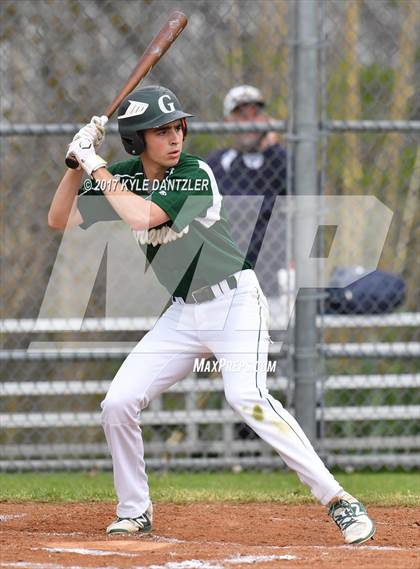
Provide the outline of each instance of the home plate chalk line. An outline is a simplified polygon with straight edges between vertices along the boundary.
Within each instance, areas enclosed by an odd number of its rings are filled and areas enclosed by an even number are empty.
[[[21,513],[19,514],[4,514],[0,515],[0,522],[5,522],[14,519],[21,518],[27,515],[26,513]]]
[[[226,565],[232,566],[240,564],[254,564],[258,562],[267,562],[281,560],[290,560],[297,559],[295,556],[289,555],[248,556],[239,556],[213,561],[203,561],[194,559],[178,562],[170,562],[160,565],[155,564],[147,566],[132,566],[131,569],[226,569]],[[24,569],[87,569],[80,566],[66,566],[53,563],[10,562],[12,563],[0,563],[0,566],[13,567]],[[119,569],[116,567],[91,567],[88,569]]]
[[[44,543],[39,547],[32,550],[41,549],[53,553],[73,553],[92,556],[117,556],[132,557],[145,552],[168,549],[171,545],[172,539],[155,536],[154,540],[113,540],[84,542],[52,542]],[[355,546],[342,544],[334,546],[318,545],[264,546],[262,548],[273,553],[287,550],[291,553],[313,550],[322,550],[326,552],[336,550],[354,550]],[[362,551],[416,551],[420,549],[415,547],[406,547],[371,545],[356,545],[357,550]],[[221,545],[247,549],[254,547],[243,544],[224,542],[213,542],[216,545]],[[255,562],[256,557],[262,562],[261,556],[248,556],[244,554],[236,558],[242,563],[246,563],[245,559],[250,558]],[[212,542],[173,540],[176,542],[187,543],[198,545],[211,544]],[[219,560],[215,563],[226,563],[233,564],[238,562],[232,561],[233,557],[223,560]],[[294,558],[296,557],[284,555],[280,558]],[[197,560],[193,560],[195,564],[204,562]]]
[[[160,565],[155,564],[146,566],[132,565],[130,569],[234,569],[234,565],[254,564],[260,562],[268,562],[280,560],[296,560],[300,558],[294,555],[284,554],[286,555],[239,555],[218,560],[212,560],[204,561],[196,559],[192,559],[179,562],[175,562],[171,561]],[[393,546],[359,546],[355,547],[346,545],[334,546],[308,545],[310,546],[271,546],[271,548],[296,550],[313,549],[333,550],[342,549],[349,549],[359,551],[365,550],[398,551],[415,551],[420,549],[416,547],[412,548]],[[0,562],[0,567],[4,567],[26,569],[86,569],[86,567],[75,565],[69,566],[56,563],[8,562]],[[114,546],[118,543],[122,546],[133,545],[133,542],[118,541],[111,544]],[[88,569],[118,569],[118,567],[112,566],[103,566],[99,567],[91,567]],[[97,550],[86,550],[84,554],[98,555]],[[64,552],[69,552],[69,549],[62,548]],[[113,552],[109,553],[118,555],[118,553]],[[155,546],[159,544],[154,543]]]

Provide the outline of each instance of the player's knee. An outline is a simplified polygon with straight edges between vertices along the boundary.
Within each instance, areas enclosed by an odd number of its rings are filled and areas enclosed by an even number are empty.
[[[225,389],[225,396],[227,401],[230,406],[236,410],[238,410],[243,406],[245,398],[243,393],[240,390],[236,389],[228,388],[230,389]]]
[[[138,421],[138,415],[140,408],[137,400],[133,398],[113,396],[106,396],[101,405],[102,412],[101,417],[102,422],[111,423],[124,423],[134,421]]]
[[[245,417],[248,413],[252,413],[256,405],[260,405],[263,397],[266,391],[257,389],[238,389],[238,386],[225,387],[225,396],[227,401],[232,408]]]

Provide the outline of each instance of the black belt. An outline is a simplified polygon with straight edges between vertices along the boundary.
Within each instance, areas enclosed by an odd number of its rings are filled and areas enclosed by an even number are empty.
[[[198,304],[209,301],[214,299],[220,295],[215,295],[211,287],[214,286],[219,286],[221,293],[225,294],[218,282],[214,285],[208,285],[195,290],[191,292],[187,295],[186,299],[184,299],[185,303],[194,303]],[[228,285],[230,290],[237,288],[237,281],[235,276],[231,275],[225,279]],[[176,297],[171,297],[174,299]]]

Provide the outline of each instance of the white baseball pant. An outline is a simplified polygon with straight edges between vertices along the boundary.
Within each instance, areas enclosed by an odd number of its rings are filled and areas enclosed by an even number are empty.
[[[224,281],[212,288],[219,297],[201,304],[189,304],[174,302],[128,356],[117,373],[101,406],[103,426],[113,462],[114,482],[118,500],[117,513],[118,517],[137,517],[146,510],[150,502],[148,482],[145,467],[143,443],[138,414],[154,399],[192,371],[195,359],[214,354],[219,361],[223,357],[226,364],[222,369],[225,395],[229,404],[258,435],[275,449],[290,469],[295,471],[302,482],[309,486],[314,496],[324,505],[341,492],[342,488],[325,466],[295,419],[268,391],[266,385],[266,367],[269,343],[268,326],[268,304],[253,270],[244,270],[235,274],[239,282],[236,289],[230,290]]]

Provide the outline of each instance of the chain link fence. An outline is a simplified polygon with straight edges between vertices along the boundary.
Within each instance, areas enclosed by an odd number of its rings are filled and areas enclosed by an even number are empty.
[[[419,9],[415,2],[368,2],[324,3],[321,96],[323,119],[346,121],[340,131],[328,134],[323,143],[323,191],[326,195],[357,196],[374,196],[392,210],[392,218],[378,262],[378,272],[369,287],[366,277],[338,292],[335,288],[324,306],[329,313],[338,312],[339,326],[323,327],[323,345],[330,346],[325,366],[325,380],[322,403],[325,415],[336,406],[343,409],[339,421],[323,421],[321,431],[326,453],[335,452],[337,464],[349,466],[368,465],[374,467],[382,464],[390,468],[418,465],[419,367],[419,293],[416,254],[418,250],[418,207],[420,159],[415,121],[419,119],[418,75],[419,69]],[[342,245],[359,261],[348,264],[363,278],[363,260],[369,257],[374,235],[367,230],[363,239],[358,239],[358,234],[365,223],[375,225],[372,216],[361,220],[356,209],[350,214],[353,219],[342,236]],[[345,267],[341,266],[329,278],[330,282],[340,282]],[[331,351],[330,343],[341,343],[338,358]],[[357,121],[371,122],[369,129],[357,128]],[[406,130],[397,121],[404,121],[413,128]]]
[[[327,464],[350,468],[412,468],[419,465],[419,327],[418,220],[419,168],[419,10],[416,2],[387,0],[341,1],[327,0],[317,3],[316,37],[300,37],[298,1],[181,0],[176,7],[189,15],[188,27],[143,83],[164,85],[177,92],[184,108],[195,115],[186,142],[186,151],[208,158],[218,178],[234,236],[244,252],[257,259],[256,270],[271,307],[272,346],[269,385],[272,394],[300,417]],[[106,108],[137,63],[139,56],[174,7],[172,1],[32,1],[5,2],[0,7],[3,23],[1,41],[1,178],[3,246],[2,271],[2,378],[0,465],[1,470],[107,468],[111,466],[100,422],[99,405],[124,356],[158,317],[162,291],[145,280],[132,237],[122,227],[114,240],[91,252],[79,230],[64,237],[47,228],[47,211],[62,172],[66,144],[82,124]],[[279,457],[235,416],[224,400],[221,376],[208,370],[194,373],[155,401],[141,416],[149,466],[155,468],[282,467]],[[316,279],[306,287],[306,297],[299,293],[296,311],[292,310],[302,276],[295,257],[299,244],[296,228],[299,175],[299,144],[314,144],[318,174],[313,180],[318,196],[311,246],[306,257],[316,259]],[[223,98],[231,86],[253,84],[264,94],[266,122],[252,125],[260,139],[268,132],[275,144],[234,155],[240,125],[223,121]],[[314,328],[312,377],[303,377],[301,361],[305,356],[298,306],[302,299],[315,310],[303,325]],[[316,55],[316,90],[298,88],[303,56],[312,50]],[[125,158],[115,121],[111,121],[103,155],[110,163]],[[299,125],[299,107],[315,103],[317,128],[311,139],[303,140]],[[378,250],[374,204],[386,205],[384,238]],[[369,196],[379,199],[366,209],[358,199]],[[337,209],[329,199],[345,198]],[[240,158],[243,170],[229,168]],[[124,258],[114,254],[124,246]],[[134,294],[140,278],[143,289]]]

